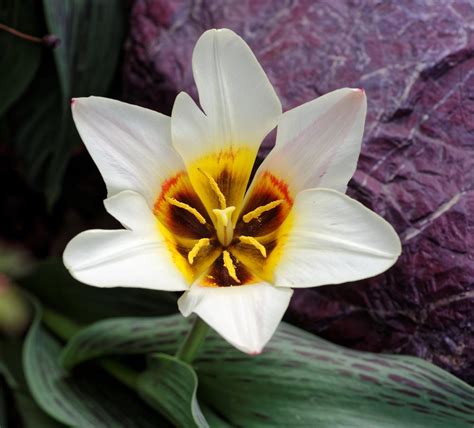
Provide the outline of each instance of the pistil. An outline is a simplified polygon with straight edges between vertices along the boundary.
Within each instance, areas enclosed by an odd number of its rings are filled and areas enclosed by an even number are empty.
[[[232,242],[233,236],[234,226],[232,222],[232,215],[235,209],[234,205],[223,209],[213,209],[213,213],[215,214],[216,220],[215,224],[217,236],[221,244],[226,247]]]

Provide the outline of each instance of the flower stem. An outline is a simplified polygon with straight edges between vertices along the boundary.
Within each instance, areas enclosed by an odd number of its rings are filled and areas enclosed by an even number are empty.
[[[65,317],[53,310],[45,308],[43,308],[42,313],[42,320],[50,330],[54,332],[57,336],[66,341],[79,331],[81,327],[76,323]]]
[[[120,363],[114,360],[110,359],[102,359],[98,361],[99,365],[111,375],[118,380],[123,384],[128,387],[135,390],[137,389],[137,381],[139,373]]]
[[[189,364],[195,359],[199,352],[200,348],[203,343],[208,332],[209,327],[204,321],[197,317],[194,322],[193,326],[182,343],[175,356],[182,361]]]

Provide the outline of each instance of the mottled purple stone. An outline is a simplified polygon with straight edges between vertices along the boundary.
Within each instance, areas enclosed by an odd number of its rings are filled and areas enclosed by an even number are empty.
[[[474,165],[474,3],[470,0],[364,1],[282,1],[222,0],[206,1],[136,0],[133,7],[124,68],[124,94],[128,101],[169,113],[176,93],[185,90],[196,96],[190,65],[192,49],[199,35],[206,29],[223,26],[235,30],[249,43],[275,87],[286,110],[340,87],[361,87],[366,90],[369,102],[364,144],[357,171],[350,185],[349,194],[380,214],[395,226],[403,242],[403,255],[395,266],[386,273],[370,280],[349,284],[296,291],[288,315],[291,321],[325,338],[357,349],[410,354],[427,359],[469,381],[474,382]]]

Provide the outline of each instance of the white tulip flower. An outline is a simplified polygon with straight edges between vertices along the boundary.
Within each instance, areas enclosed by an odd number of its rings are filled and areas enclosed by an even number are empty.
[[[77,129],[103,177],[109,193],[104,208],[125,227],[120,230],[92,230],[83,232],[70,241],[64,253],[64,263],[74,277],[87,284],[100,287],[126,286],[185,292],[178,301],[180,312],[185,316],[195,313],[236,348],[251,354],[259,353],[274,333],[288,306],[294,288],[343,283],[377,275],[393,265],[401,251],[400,241],[393,228],[379,216],[344,194],[348,182],[355,171],[361,145],[366,111],[366,97],[363,90],[346,88],[334,91],[282,114],[281,104],[271,84],[247,44],[231,30],[206,31],[198,41],[194,50],[192,62],[201,108],[185,93],[179,93],[171,117],[143,108],[104,98],[94,97],[73,99],[72,110]],[[250,186],[249,181],[259,147],[266,135],[276,126],[277,132],[276,145],[258,169]]]

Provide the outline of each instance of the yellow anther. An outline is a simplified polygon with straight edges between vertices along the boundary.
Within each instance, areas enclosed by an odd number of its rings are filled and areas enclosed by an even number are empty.
[[[246,223],[248,223],[254,219],[259,218],[263,213],[271,210],[281,204],[284,200],[280,199],[271,202],[265,205],[260,206],[246,214],[242,217],[243,221]]]
[[[212,190],[213,190],[218,198],[219,203],[221,209],[225,209],[227,205],[226,204],[226,199],[224,195],[220,189],[217,183],[212,176],[200,168],[199,170],[202,174],[203,173],[208,180]]]
[[[196,209],[185,203],[179,201],[174,198],[170,197],[165,197],[166,201],[170,204],[183,209],[195,216],[198,221],[202,224],[206,224],[206,220],[205,219]]]
[[[236,270],[229,252],[225,250],[223,252],[223,259],[224,265],[228,272],[230,277],[240,284],[240,280],[238,279],[236,274]]]
[[[202,238],[196,243],[188,254],[188,262],[192,265],[194,261],[194,259],[198,254],[201,249],[210,245],[210,240],[207,238]]]
[[[254,237],[246,236],[240,236],[239,238],[240,242],[241,242],[245,244],[251,245],[257,249],[262,255],[265,259],[267,255],[266,250],[266,248],[258,241]]]

